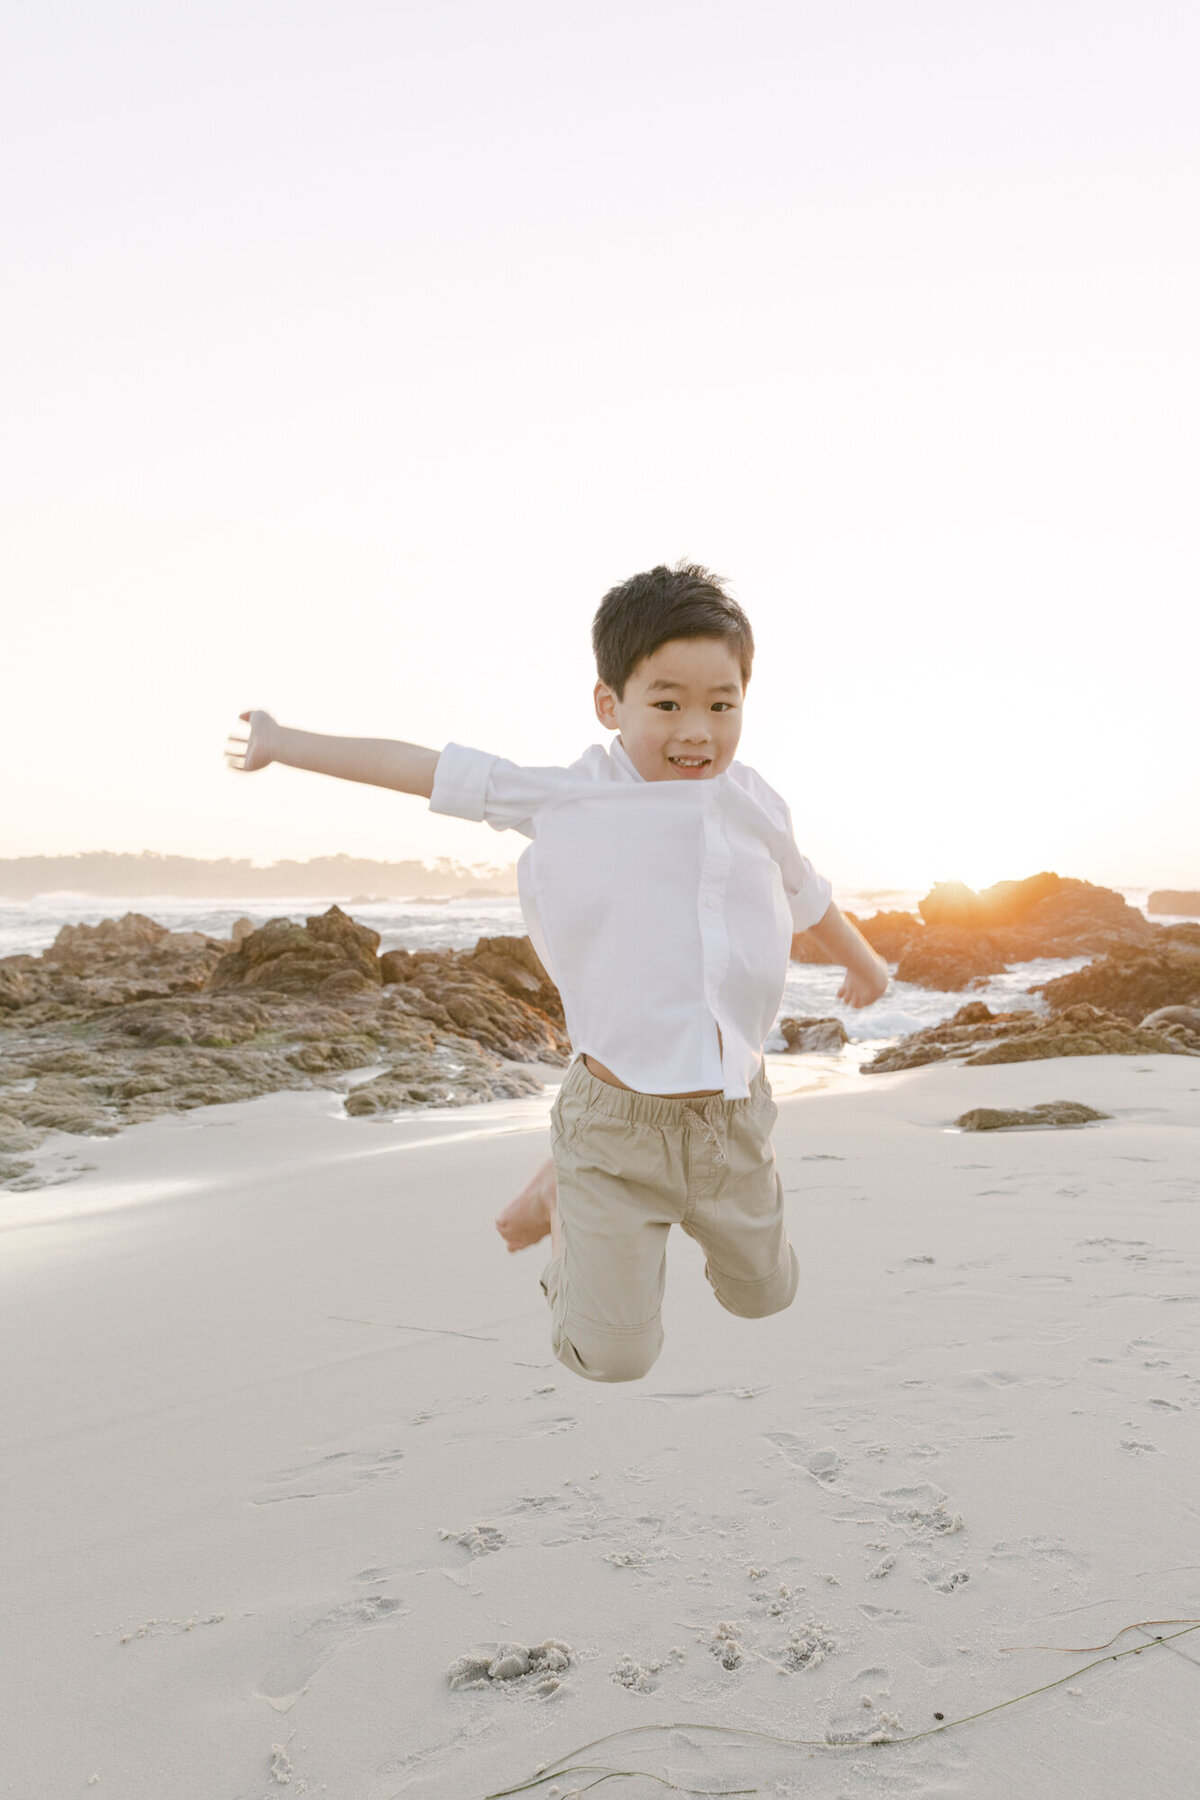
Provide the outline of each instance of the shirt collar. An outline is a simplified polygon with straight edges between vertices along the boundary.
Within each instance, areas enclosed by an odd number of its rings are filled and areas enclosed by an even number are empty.
[[[619,738],[613,738],[610,754],[615,765],[626,777],[644,784],[645,778],[640,775]]]

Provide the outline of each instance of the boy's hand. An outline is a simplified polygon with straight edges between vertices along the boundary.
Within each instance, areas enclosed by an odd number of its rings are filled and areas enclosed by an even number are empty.
[[[837,994],[838,999],[856,1009],[870,1005],[880,998],[888,987],[890,977],[888,964],[870,945],[856,927],[842,915],[836,905],[831,903],[822,919],[814,926],[809,927],[809,934],[831,958],[845,967],[846,974]]]
[[[241,713],[239,717],[249,723],[249,732],[244,738],[231,732],[228,738],[225,754],[229,767],[240,772],[253,772],[269,765],[273,759],[268,746],[275,721],[267,711],[253,710]]]
[[[870,964],[863,959],[857,960],[855,966],[847,969],[846,975],[838,991],[837,997],[851,1007],[858,1009],[872,1004],[881,997],[888,987],[890,978],[887,962],[875,955]]]

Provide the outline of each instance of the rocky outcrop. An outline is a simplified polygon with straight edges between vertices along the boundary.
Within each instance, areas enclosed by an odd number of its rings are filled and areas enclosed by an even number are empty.
[[[1007,956],[990,935],[952,924],[925,927],[907,942],[900,955],[895,972],[897,980],[947,992],[959,992],[973,981],[985,979],[1007,969]]]
[[[1086,967],[1034,987],[1056,1011],[1083,1002],[1137,1023],[1160,1008],[1179,1006],[1200,1006],[1200,926],[1182,925],[1159,932],[1154,947],[1121,946]]]
[[[1044,872],[1021,880],[1000,882],[978,893],[960,882],[938,882],[920,904],[921,917],[928,926],[955,926],[970,930],[993,930],[1021,923],[1044,901],[1057,895],[1063,886],[1061,878],[1052,872]]]
[[[376,1070],[346,1096],[351,1116],[411,1107],[446,1106],[540,1091],[541,1083],[526,1063],[564,1064],[569,1049],[558,995],[525,938],[480,939],[473,950],[378,954],[379,936],[334,907],[300,925],[278,918],[257,929],[240,920],[233,941],[171,931],[137,913],[96,926],[66,926],[44,955],[0,958],[0,1182],[37,1185],[22,1157],[53,1130],[104,1135],[160,1114],[244,1099],[286,1088],[346,1088],[346,1072]]]
[[[1158,890],[1151,893],[1147,902],[1147,913],[1158,915],[1194,916],[1200,914],[1200,890]]]
[[[1115,891],[1047,871],[1023,880],[1002,882],[978,893],[958,882],[937,883],[920,904],[919,916],[896,910],[863,918],[847,915],[875,950],[896,966],[896,979],[952,993],[1025,960],[1101,955],[1123,944],[1149,945],[1161,937],[1162,928],[1154,925]],[[806,932],[792,938],[792,961],[821,964],[832,960]]]
[[[1102,954],[1120,945],[1153,942],[1159,930],[1117,892],[1083,881],[1063,879],[1055,890],[1044,894],[1017,919],[996,932],[997,940],[1011,961]]]
[[[1159,930],[1116,892],[1090,883],[1045,872],[1020,881],[1004,881],[978,893],[958,883],[938,883],[920,904],[921,915],[929,929],[953,928],[987,937],[995,954],[1002,956],[1007,964],[1039,958],[1063,958],[1104,953],[1120,944],[1149,943]]]
[[[1126,1018],[1083,1003],[1051,1015],[1031,1011],[994,1013],[983,1002],[970,1002],[947,1020],[910,1035],[881,1052],[863,1068],[863,1073],[887,1073],[952,1059],[973,1066],[1071,1056],[1123,1054],[1180,1054],[1200,1056],[1200,1036],[1177,1024],[1150,1028],[1133,1024]]]
[[[383,985],[378,949],[381,934],[352,920],[335,904],[326,914],[309,917],[303,926],[281,917],[250,933],[218,963],[210,975],[209,986],[215,991],[235,989],[318,996],[331,999]]]

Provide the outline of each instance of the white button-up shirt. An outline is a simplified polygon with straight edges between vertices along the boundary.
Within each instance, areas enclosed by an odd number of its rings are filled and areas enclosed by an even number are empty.
[[[796,848],[788,806],[752,768],[736,763],[708,780],[646,782],[617,738],[610,749],[594,744],[570,767],[527,767],[450,742],[440,754],[429,809],[518,831],[533,840],[518,862],[519,899],[530,939],[559,990],[573,1050],[591,1055],[633,1089],[658,1095],[720,1089],[727,1098],[746,1097],[782,1000],[792,934],[818,923],[831,903],[831,885]]]

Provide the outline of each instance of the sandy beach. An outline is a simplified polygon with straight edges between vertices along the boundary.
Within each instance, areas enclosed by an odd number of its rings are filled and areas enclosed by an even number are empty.
[[[135,1800],[257,1800],[290,1792],[349,1800],[470,1800],[547,1775],[527,1792],[564,1796],[623,1769],[604,1791],[642,1800],[670,1789],[815,1796],[1182,1796],[1193,1791],[1200,1632],[1154,1643],[1200,1619],[1196,1438],[1200,1398],[1200,1063],[1183,1055],[921,1069],[784,1097],[775,1140],[804,1280],[790,1313],[755,1323],[728,1317],[712,1301],[694,1244],[673,1234],[663,1358],[644,1382],[617,1388],[577,1382],[550,1357],[538,1251],[506,1255],[490,1220],[541,1158],[551,1095],[391,1123],[346,1121],[333,1093],[287,1093],[152,1121],[86,1147],[95,1170],[62,1186],[3,1196],[0,1321],[8,1370],[2,1424],[6,1697],[0,1792],[33,1800],[92,1793]],[[967,1134],[948,1129],[966,1107],[1077,1099],[1113,1116],[1083,1129]],[[1054,1681],[1052,1690],[960,1726],[955,1721]]]

